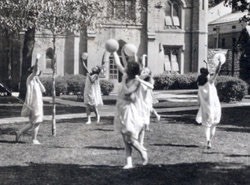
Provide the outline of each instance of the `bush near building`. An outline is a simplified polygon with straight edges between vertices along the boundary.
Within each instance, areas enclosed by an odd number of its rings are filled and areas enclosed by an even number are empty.
[[[220,100],[220,101],[224,102],[241,101],[247,93],[248,89],[248,86],[246,82],[240,79],[235,77],[225,76],[218,76],[217,80],[216,81],[216,86]],[[184,75],[176,74],[162,74],[154,77],[155,83],[154,89],[157,90],[165,90],[172,89],[170,90],[187,89],[197,89],[198,87],[196,81],[198,74],[182,74]]]
[[[61,94],[72,94],[76,95],[83,94],[84,90],[86,77],[82,75],[67,75],[63,76],[60,76],[56,77],[55,83],[56,89],[56,95],[58,96]],[[52,77],[50,76],[46,76],[44,77],[40,77],[41,81],[45,87],[46,91],[45,96],[52,96]],[[100,80],[101,92],[102,90],[103,95],[109,95],[110,93],[114,88],[114,84],[111,82],[107,80]]]

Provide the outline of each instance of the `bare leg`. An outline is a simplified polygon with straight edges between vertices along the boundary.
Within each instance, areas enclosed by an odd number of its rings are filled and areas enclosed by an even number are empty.
[[[87,105],[86,110],[87,117],[88,121],[87,120],[86,124],[91,124],[91,115],[90,117],[91,113],[91,110],[90,105]]]
[[[150,111],[156,116],[157,121],[159,122],[161,117],[154,108]]]
[[[33,125],[30,123],[26,125],[18,131],[16,133],[16,142],[18,142],[21,135],[31,129]]]
[[[212,126],[211,129],[211,141],[215,135],[216,130],[216,126]]]
[[[100,121],[100,117],[97,107],[95,105],[94,110],[95,115],[96,113],[97,123],[101,122]]]
[[[144,142],[145,132],[145,128],[143,128],[139,135],[139,141],[142,146],[143,146]]]
[[[129,139],[131,140],[131,144],[140,154],[143,160],[143,165],[147,165],[148,161],[147,151],[145,149],[139,142],[138,140],[132,137]]]
[[[40,125],[40,123],[37,123],[33,125],[33,130],[34,128],[33,133],[32,139],[33,143],[34,144],[39,144],[41,143],[37,140],[37,136]]]
[[[128,143],[126,138],[127,136],[123,134],[122,133],[124,144],[125,144],[126,160],[126,165],[122,168],[125,169],[129,169],[133,168],[132,159],[132,148],[130,144]]]
[[[211,147],[211,128],[206,126],[205,131],[207,143],[207,148],[210,149]]]

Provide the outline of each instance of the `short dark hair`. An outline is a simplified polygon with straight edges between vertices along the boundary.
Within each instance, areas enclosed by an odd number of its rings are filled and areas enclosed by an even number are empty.
[[[140,74],[140,65],[136,62],[128,62],[127,66],[127,70],[126,71],[129,77],[135,78],[135,76]]]
[[[200,73],[204,75],[208,75],[209,73],[208,69],[206,68],[200,68]]]

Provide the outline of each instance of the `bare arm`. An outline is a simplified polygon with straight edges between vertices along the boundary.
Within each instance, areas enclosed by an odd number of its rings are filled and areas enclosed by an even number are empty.
[[[154,87],[154,85],[152,83],[148,82],[145,81],[139,78],[139,76],[136,76],[136,79],[142,84],[146,86],[151,89],[155,88]]]
[[[129,87],[125,86],[124,89],[125,87],[125,94],[130,94],[136,91],[139,87],[140,83],[137,81],[135,81],[135,83]]]
[[[122,61],[126,69],[127,65],[127,62],[126,57],[124,51],[124,46],[121,51]]]
[[[40,88],[43,93],[47,91],[46,90],[44,86],[41,82],[39,78],[40,77],[35,76],[37,77],[35,77],[37,82],[38,83]]]
[[[215,73],[209,80],[210,83],[213,83],[218,75],[221,68],[221,64],[222,65],[220,61],[219,64],[216,69]]]
[[[125,69],[122,65],[119,57],[117,53],[118,52],[114,52],[113,54],[114,58],[114,61],[118,68],[120,72],[124,74],[125,73]]]
[[[87,72],[88,73],[89,73],[88,69],[83,59],[82,61],[83,67]]]

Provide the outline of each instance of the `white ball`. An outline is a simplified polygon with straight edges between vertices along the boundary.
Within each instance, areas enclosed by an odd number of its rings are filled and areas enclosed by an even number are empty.
[[[219,64],[220,61],[222,65],[223,64],[226,62],[226,58],[225,54],[221,53],[218,53],[214,55],[213,60],[213,62],[217,67]]]
[[[111,53],[117,51],[119,48],[119,43],[114,39],[108,39],[110,40],[106,41],[105,47],[107,51]]]
[[[124,47],[124,53],[128,56],[135,56],[137,52],[137,47],[133,44],[125,44]]]

